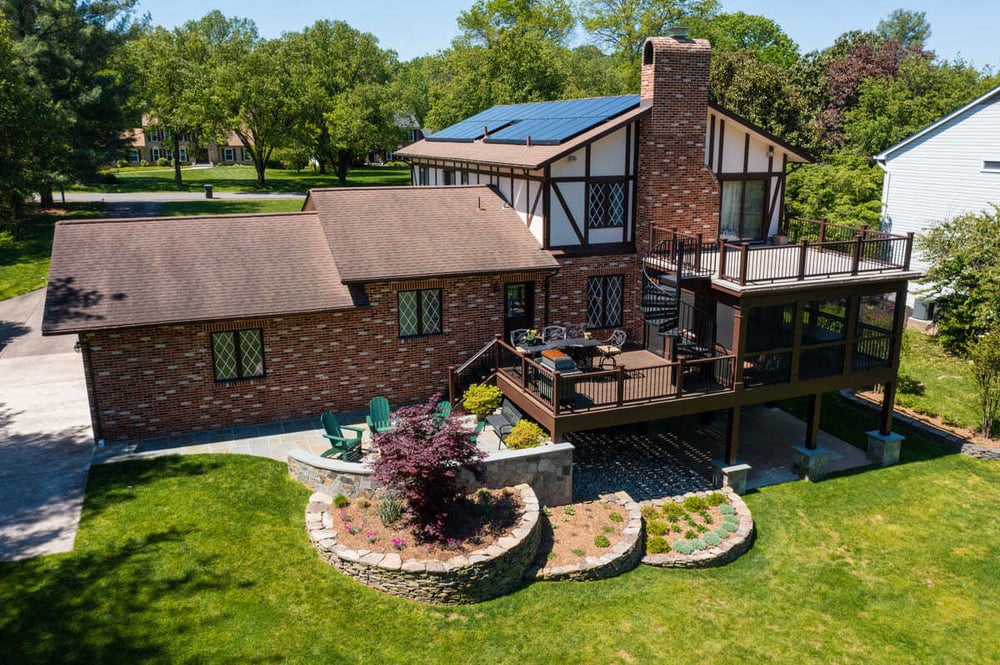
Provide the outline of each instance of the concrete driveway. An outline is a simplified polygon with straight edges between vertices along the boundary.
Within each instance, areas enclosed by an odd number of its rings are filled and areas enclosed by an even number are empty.
[[[74,351],[75,336],[42,337],[40,331],[44,290],[0,302],[0,560],[15,560],[73,550],[93,448],[89,411],[81,356]]]

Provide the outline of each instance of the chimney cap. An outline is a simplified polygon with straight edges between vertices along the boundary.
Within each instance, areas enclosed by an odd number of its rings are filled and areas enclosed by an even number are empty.
[[[675,26],[667,29],[665,36],[680,40],[689,38],[689,28],[685,26]]]

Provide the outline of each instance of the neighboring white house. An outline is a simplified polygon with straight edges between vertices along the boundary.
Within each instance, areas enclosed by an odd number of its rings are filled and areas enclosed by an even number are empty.
[[[883,228],[896,234],[921,233],[938,223],[964,213],[978,213],[993,203],[1000,204],[1000,86],[875,156],[875,160],[885,172],[882,199]],[[932,314],[932,306],[920,300],[919,294],[909,296],[914,318],[929,319]],[[927,266],[917,254],[911,267],[924,271]]]

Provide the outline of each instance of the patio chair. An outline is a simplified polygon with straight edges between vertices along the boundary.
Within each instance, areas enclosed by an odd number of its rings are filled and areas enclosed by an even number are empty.
[[[613,331],[610,337],[602,344],[597,346],[596,349],[601,358],[599,368],[603,369],[605,362],[609,360],[612,362],[613,366],[617,368],[617,356],[621,355],[626,338],[626,333],[621,329]]]
[[[486,424],[486,420],[482,420],[477,422],[468,439],[474,444],[476,444],[479,436],[485,428]]]
[[[387,398],[382,396],[378,396],[369,401],[369,413],[366,417],[366,422],[370,430],[373,434],[386,432],[392,429],[392,425],[390,415],[390,407]]]
[[[565,340],[567,337],[566,332],[566,328],[562,326],[554,326],[546,326],[542,331],[542,337],[543,341],[548,342],[558,340]]]
[[[333,412],[326,412],[321,415],[321,420],[324,430],[323,436],[330,441],[331,448],[320,455],[326,458],[338,456],[344,461],[349,461],[349,458],[361,452],[362,446],[363,428],[352,426],[341,426]],[[355,436],[346,436],[347,430]]]
[[[585,337],[586,329],[585,324],[571,324],[565,327],[565,339],[581,339]]]
[[[527,332],[527,329],[516,329],[511,331],[510,336],[510,342],[512,346],[517,347],[522,341]]]
[[[432,417],[435,423],[440,423],[449,417],[452,409],[451,401],[445,400],[438,403],[432,415]]]

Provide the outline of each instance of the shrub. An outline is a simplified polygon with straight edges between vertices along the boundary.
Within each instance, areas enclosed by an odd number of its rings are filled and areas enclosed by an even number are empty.
[[[682,530],[680,526],[676,524],[675,524],[671,527],[671,531],[674,533],[681,533]]]
[[[684,537],[689,540],[696,538],[697,538],[698,534],[695,530],[691,529],[690,529],[685,532]]]
[[[498,387],[494,385],[484,384],[473,384],[465,392],[463,398],[463,407],[470,413],[474,414],[478,417],[482,417],[492,413],[500,404],[502,400],[502,393]]]
[[[546,433],[539,425],[526,419],[521,419],[518,423],[514,425],[504,441],[508,449],[522,449],[536,447],[540,445],[546,438]]]
[[[723,522],[720,528],[730,533],[736,532],[738,529],[738,525],[734,523],[730,522]]]
[[[673,543],[673,547],[674,551],[685,555],[690,554],[694,551],[694,547],[691,540],[679,540]]]
[[[695,512],[702,510],[707,506],[705,499],[700,496],[691,496],[684,499],[683,506],[687,510]]]
[[[166,158],[165,157],[161,157],[156,160],[156,165],[159,167],[166,167],[170,165],[170,161]]]
[[[650,505],[646,505],[641,508],[640,512],[642,517],[647,521],[651,521],[655,520],[659,518],[660,514],[656,507]]]
[[[601,548],[605,548],[610,547],[611,543],[607,536],[601,534],[594,537],[594,546]]]
[[[720,492],[714,492],[705,497],[706,503],[710,506],[719,506],[727,501],[724,494]]]
[[[620,513],[616,512],[611,512],[608,516],[609,520],[616,523],[622,523],[624,518]]]
[[[721,527],[711,532],[723,540],[729,537],[729,532]]]
[[[377,504],[375,512],[384,526],[388,527],[395,523],[401,517],[403,510],[403,504],[395,497],[390,495],[385,497]]]
[[[700,524],[695,527],[698,533],[704,533],[709,529],[704,525]]]
[[[456,418],[436,419],[431,417],[439,400],[439,395],[434,395],[425,405],[401,408],[394,413],[394,427],[390,431],[374,435],[374,443],[381,453],[372,466],[373,476],[406,499],[416,532],[424,539],[444,539],[449,516],[462,493],[458,478],[460,469],[468,470],[478,481],[484,477],[484,455],[470,439],[467,429],[458,424]]]
[[[740,520],[734,515],[725,515],[722,520],[722,524],[728,524],[726,523],[732,524],[738,526]]]
[[[340,493],[335,496],[333,500],[333,504],[337,509],[344,508],[350,505],[350,501],[344,494]]]
[[[678,504],[671,502],[663,506],[663,512],[671,522],[675,522],[682,518],[686,515],[685,509]]]
[[[115,161],[117,169],[118,168],[124,168],[128,166],[129,162],[125,159],[119,159]]]
[[[571,505],[566,505],[563,509],[564,514],[569,515],[574,515],[575,513],[575,507]]]
[[[697,538],[690,541],[692,546],[694,550],[700,551],[706,549],[707,547],[706,543],[700,538]]]
[[[647,522],[646,529],[647,534],[654,536],[660,536],[666,534],[669,530],[669,526],[665,522],[657,520]]]
[[[724,504],[719,507],[719,511],[724,515],[722,516],[731,515],[735,515],[736,511],[734,507],[728,504]]]
[[[647,540],[646,548],[647,554],[659,554],[671,552],[671,547],[668,541],[661,536],[653,536]]]
[[[612,534],[615,532],[615,528],[611,526],[605,526],[601,528],[603,532],[608,534]]]
[[[140,166],[143,167],[149,167],[150,165],[149,161],[144,159],[140,161]]]
[[[581,558],[585,556],[585,551],[582,549],[576,548],[572,550],[572,553],[576,556]]]
[[[721,538],[714,532],[709,532],[704,534],[703,534],[702,538],[707,545],[712,546],[718,546],[721,542]]]

